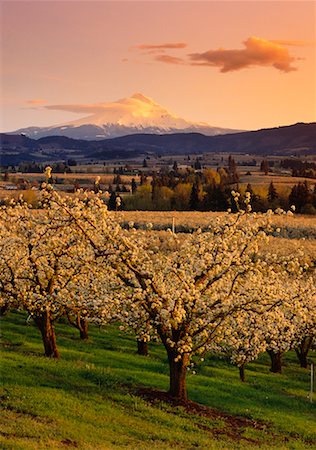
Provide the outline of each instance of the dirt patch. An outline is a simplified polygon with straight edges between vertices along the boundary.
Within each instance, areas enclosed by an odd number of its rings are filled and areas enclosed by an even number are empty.
[[[189,400],[185,401],[172,397],[166,392],[161,391],[148,388],[139,388],[136,393],[137,394],[153,405],[162,402],[163,402],[174,407],[182,406],[186,413],[207,418],[213,420],[220,420],[224,423],[223,427],[219,428],[208,426],[204,424],[196,423],[198,427],[210,433],[215,437],[225,436],[235,441],[244,441],[256,445],[260,445],[262,441],[244,436],[243,434],[246,429],[260,430],[265,432],[269,430],[270,424],[266,422],[254,420],[239,416],[234,416],[200,404]]]
[[[73,448],[78,448],[78,443],[75,441],[69,439],[65,439],[61,441],[61,445],[62,444],[66,446],[69,446]]]

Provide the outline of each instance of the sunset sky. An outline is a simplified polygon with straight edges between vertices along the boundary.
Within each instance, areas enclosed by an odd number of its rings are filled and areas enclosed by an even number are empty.
[[[11,1],[1,1],[1,131],[9,131],[28,126],[49,126],[85,116],[79,106],[114,101],[140,92],[152,98],[173,113],[189,120],[206,122],[214,126],[242,129],[256,129],[302,122],[316,122],[315,71],[315,1],[290,1],[181,1],[125,1]]]

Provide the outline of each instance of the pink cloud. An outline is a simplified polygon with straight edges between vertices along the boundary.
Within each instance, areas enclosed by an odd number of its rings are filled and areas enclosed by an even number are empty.
[[[280,71],[285,73],[297,70],[297,68],[292,64],[300,59],[292,56],[289,52],[288,46],[300,46],[310,45],[310,42],[295,40],[268,40],[252,36],[243,41],[244,48],[238,49],[225,49],[221,48],[214,50],[210,50],[203,52],[190,53],[184,58],[169,54],[165,51],[169,49],[178,50],[188,46],[184,43],[146,44],[141,44],[134,48],[141,50],[143,54],[150,55],[156,61],[169,64],[182,65],[218,67],[222,73],[225,73],[255,67],[272,67]]]
[[[90,114],[101,112],[104,110],[104,106],[101,104],[68,104],[70,105],[64,104],[66,105],[49,105],[45,106],[45,109],[52,110],[58,110],[77,113],[92,113]]]
[[[316,43],[312,41],[296,40],[273,40],[269,42],[285,46],[294,46],[301,47],[310,46],[315,44]]]
[[[41,105],[47,102],[45,101],[47,100],[39,99],[29,99],[31,100],[26,100],[26,103],[32,105]]]
[[[165,54],[159,54],[161,55],[157,55],[155,58],[156,61],[162,62],[170,64],[184,64],[185,62],[183,59],[173,56]]]
[[[200,53],[192,53],[188,55],[192,65],[219,67],[221,72],[226,73],[226,72],[235,71],[256,66],[269,66],[284,72],[290,72],[298,69],[291,65],[297,59],[290,55],[288,49],[283,45],[257,37],[250,37],[243,43],[246,48],[229,50],[225,49],[211,50]]]
[[[188,46],[186,45],[188,44],[181,42],[177,42],[179,43],[172,43],[152,44],[141,44],[134,47],[140,50],[156,50],[175,49],[182,49]]]

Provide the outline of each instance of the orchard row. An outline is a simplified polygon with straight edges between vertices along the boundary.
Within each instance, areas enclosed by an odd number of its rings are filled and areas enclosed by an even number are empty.
[[[258,251],[262,241],[269,245],[270,221],[273,213],[259,214],[251,212],[250,195],[246,195],[244,209],[239,206],[239,193],[233,193],[238,209],[238,213],[227,213],[216,218],[205,232],[195,231],[186,235],[148,230],[123,229],[97,193],[89,193],[60,197],[48,183],[41,192],[41,209],[34,211],[23,201],[13,202],[0,208],[0,304],[2,311],[12,308],[24,309],[29,313],[41,332],[46,356],[59,357],[53,323],[64,315],[79,328],[82,337],[86,336],[88,323],[106,324],[112,322],[119,323],[122,330],[134,331],[140,347],[153,339],[159,339],[165,347],[170,369],[170,395],[186,400],[186,373],[195,357],[202,359],[205,353],[212,352],[229,355],[233,363],[237,365],[243,379],[245,365],[267,350],[272,358],[272,370],[280,370],[280,356],[284,352],[295,348],[303,367],[307,367],[307,356],[316,339],[316,286],[315,265],[313,261],[307,264],[299,251],[289,257],[281,257],[271,253]]]

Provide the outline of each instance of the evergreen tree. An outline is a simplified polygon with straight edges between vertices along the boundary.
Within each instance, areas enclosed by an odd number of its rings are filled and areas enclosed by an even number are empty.
[[[250,183],[248,183],[245,192],[249,192],[251,196],[251,202],[252,210],[256,212],[261,211],[264,209],[264,205],[259,195],[254,192],[252,187]]]
[[[100,187],[98,182],[95,181],[93,186],[93,190],[96,194],[97,193],[100,191]],[[57,181],[57,178],[56,179]]]
[[[306,204],[311,203],[312,199],[311,197],[312,197],[306,180],[302,183],[300,182],[296,185],[294,185],[289,196],[289,204],[295,206],[297,212],[301,212],[302,209]]]
[[[120,184],[122,183],[122,179],[120,175],[119,174],[115,176],[114,175],[113,181],[112,183],[116,185]]]
[[[207,186],[206,191],[206,195],[203,201],[203,209],[210,211],[226,211],[229,206],[229,194],[226,193],[224,188],[222,184],[216,185],[215,183]]]
[[[136,192],[137,188],[137,184],[134,177],[133,179],[132,177],[131,186],[132,194],[134,194]]]
[[[174,161],[173,166],[173,171],[176,173],[178,173],[178,166],[177,161]]]
[[[199,185],[195,182],[192,187],[191,193],[190,196],[190,200],[189,205],[191,210],[198,210],[200,205],[198,192],[199,192],[198,186]]]
[[[266,160],[262,160],[261,163],[260,167],[260,171],[265,173],[265,175],[267,175],[269,171],[269,162],[265,159]]]
[[[252,187],[250,183],[248,183],[246,188],[245,192],[249,192],[251,196],[252,199],[254,196],[254,192]]]
[[[214,211],[214,196],[215,184],[213,183],[208,183],[210,184],[206,185],[206,194],[203,203],[203,210],[210,211]]]
[[[116,209],[116,193],[114,192],[112,192],[109,199],[108,205],[107,205],[109,210],[115,211]]]
[[[140,173],[139,175],[140,179],[140,184],[141,186],[146,183],[147,179],[146,175],[141,172]]]
[[[154,206],[157,202],[158,183],[156,175],[155,177],[154,175],[151,184],[152,189],[151,193],[151,197],[152,203]]]
[[[214,197],[215,211],[226,211],[229,207],[229,192],[225,191],[224,187],[221,185],[219,185],[215,187],[214,192]]]
[[[196,160],[194,164],[194,169],[197,170],[201,170],[202,168],[201,164],[198,158],[196,158]]]
[[[237,172],[237,167],[234,158],[230,155],[228,159],[228,167],[229,183],[238,183],[239,181],[239,176]]]
[[[274,185],[272,181],[271,181],[268,189],[268,193],[267,198],[269,202],[270,203],[271,203],[278,198],[278,194]]]

